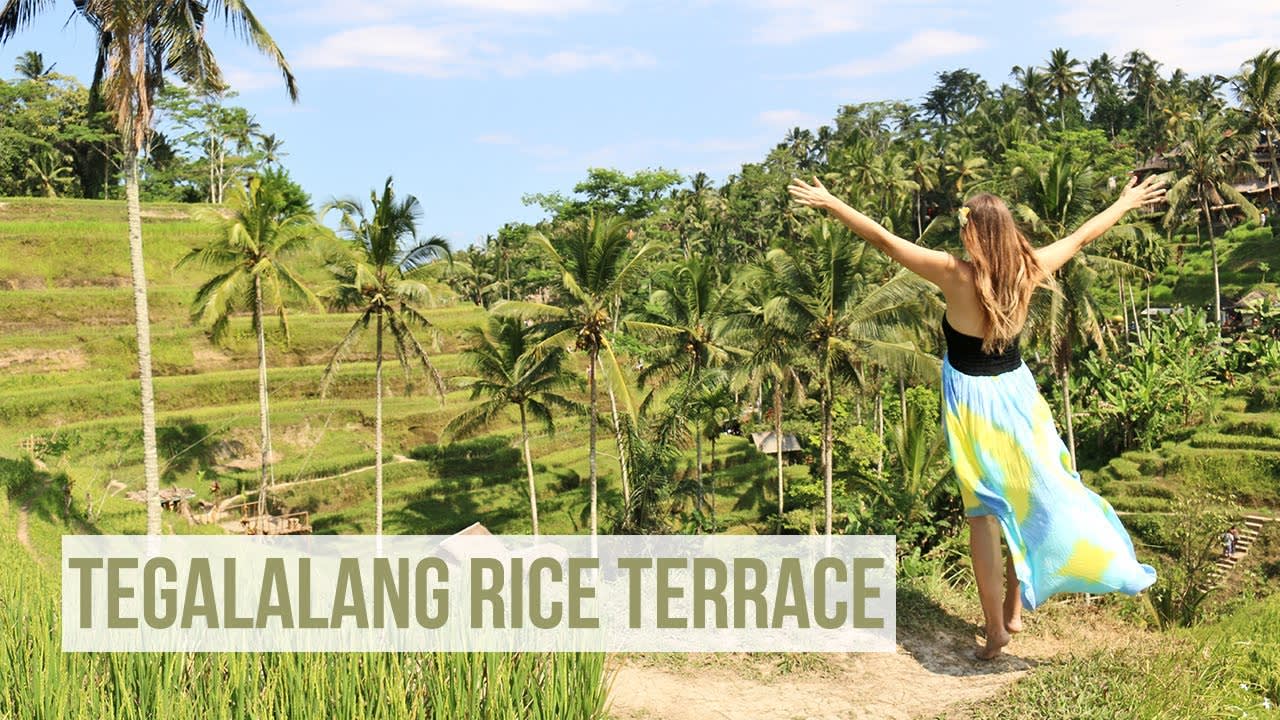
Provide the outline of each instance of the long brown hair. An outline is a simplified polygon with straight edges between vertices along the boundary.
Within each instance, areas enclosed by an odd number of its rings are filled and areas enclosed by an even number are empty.
[[[984,317],[983,352],[1002,352],[1014,341],[1026,320],[1031,297],[1039,286],[1051,284],[1051,280],[1041,268],[1032,246],[1017,224],[1004,201],[995,195],[983,193],[969,199],[963,208],[960,236],[973,268],[975,287]]]

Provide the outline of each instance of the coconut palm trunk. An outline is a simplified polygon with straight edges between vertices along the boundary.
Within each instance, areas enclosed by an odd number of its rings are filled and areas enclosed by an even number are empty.
[[[779,523],[781,523],[784,512],[784,482],[783,459],[782,428],[782,396],[781,385],[777,384],[774,389],[774,422],[775,450],[777,477]]]
[[[702,472],[702,439],[700,428],[695,428],[695,482],[697,489],[697,507],[699,511],[702,511],[706,504],[705,491]]]
[[[1213,307],[1214,311],[1214,325],[1220,332],[1222,320],[1218,253],[1216,243],[1216,239],[1213,228],[1213,222],[1206,197],[1206,193],[1202,190],[1200,197],[1201,206],[1209,236],[1213,269],[1214,291]]]
[[[611,406],[612,418],[618,452],[620,475],[623,495],[624,517],[629,513],[630,503],[630,491],[626,443],[619,417],[615,393],[612,384],[608,384],[607,388]]]
[[[1122,313],[1122,325],[1121,334],[1127,341],[1129,334],[1129,314],[1128,307],[1126,303],[1125,282],[1123,275],[1118,273],[1117,276],[1117,286],[1118,298]]]
[[[915,204],[917,227],[917,235],[918,237],[923,235],[923,223],[921,191],[917,190],[915,194]]]
[[[833,516],[833,483],[832,452],[833,438],[831,408],[832,401],[829,378],[823,383],[822,394],[822,447],[821,452],[824,477],[824,495],[825,533],[828,537],[832,534]]]
[[[267,494],[269,490],[271,476],[272,448],[269,421],[267,362],[263,316],[262,290],[260,276],[254,275],[254,301],[253,320],[256,332],[258,359],[258,377],[260,424],[260,478],[258,514],[262,516],[267,514]]]
[[[708,486],[708,491],[710,514],[712,527],[715,528],[716,508],[714,482],[714,477],[716,465],[716,441],[714,435],[710,440],[710,459],[706,481]]]
[[[1077,467],[1076,456],[1076,449],[1073,426],[1073,414],[1071,400],[1069,359],[1064,358],[1060,366],[1060,381],[1063,397],[1063,407],[1068,448],[1073,468]]]
[[[884,428],[883,395],[882,390],[876,394],[875,404],[877,435],[880,441],[880,448],[877,454],[877,473],[883,472],[884,454],[883,450],[885,433]]]
[[[161,515],[159,497],[159,471],[156,434],[155,400],[153,384],[148,299],[144,260],[139,191],[140,180],[139,175],[138,150],[133,143],[127,143],[125,154],[126,194],[131,269],[135,311],[135,328],[137,345],[141,406],[143,426],[143,465],[147,506],[147,535],[158,535],[161,531]]]
[[[375,444],[376,448],[375,463],[375,534],[380,537],[383,533],[383,390],[382,375],[383,353],[383,315],[381,310],[377,312],[375,363]]]
[[[595,371],[598,353],[597,348],[592,348],[590,352],[590,360],[588,370],[589,402],[590,407],[589,416],[589,472],[590,494],[590,522],[591,534],[594,538],[598,533],[597,508],[597,410],[596,406],[597,398],[596,373]]]
[[[521,428],[524,456],[527,474],[529,495],[531,507],[532,533],[536,538],[539,534],[538,507],[537,503],[536,488],[530,445],[530,440],[527,425],[525,405],[520,403],[519,407]]]

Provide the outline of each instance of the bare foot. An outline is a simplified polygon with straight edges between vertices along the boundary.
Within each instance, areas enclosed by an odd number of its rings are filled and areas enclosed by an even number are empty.
[[[1003,647],[1009,644],[1011,640],[1011,634],[1003,628],[995,633],[988,632],[985,647],[974,652],[976,658],[986,661],[992,660],[1000,655]]]
[[[1003,605],[1003,616],[1005,629],[1010,633],[1016,633],[1021,632],[1023,628],[1022,621],[1022,604],[1020,595],[1017,594],[1016,585],[1011,591],[1007,591]]]

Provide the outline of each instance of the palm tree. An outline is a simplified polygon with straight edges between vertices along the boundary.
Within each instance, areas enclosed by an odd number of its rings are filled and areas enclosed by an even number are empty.
[[[1045,96],[1049,89],[1049,78],[1034,66],[1028,66],[1024,68],[1020,66],[1014,66],[1011,75],[1022,95],[1023,105],[1032,115],[1036,120],[1043,120],[1044,112]]]
[[[1233,182],[1243,171],[1262,173],[1253,157],[1254,141],[1247,133],[1238,133],[1218,114],[1206,118],[1196,117],[1186,122],[1186,137],[1168,157],[1172,162],[1178,178],[1170,187],[1166,196],[1169,207],[1166,222],[1170,222],[1182,206],[1189,203],[1198,204],[1210,241],[1214,286],[1214,323],[1220,327],[1222,320],[1218,254],[1210,203],[1233,202],[1252,219],[1258,218],[1258,209],[1233,186]]]
[[[409,383],[412,361],[418,361],[433,382],[443,404],[446,385],[414,333],[415,329],[431,329],[432,325],[416,307],[430,299],[430,292],[424,283],[409,276],[412,271],[441,256],[450,256],[447,243],[439,236],[418,242],[417,222],[421,214],[418,200],[411,194],[400,200],[395,196],[392,177],[388,177],[380,194],[375,190],[370,193],[371,208],[367,214],[363,205],[353,200],[338,200],[325,209],[340,211],[339,231],[348,241],[346,251],[334,259],[331,268],[338,283],[332,304],[338,308],[355,310],[360,315],[332,351],[322,379],[322,397],[326,392],[341,362],[372,320],[375,325],[375,533],[380,536],[383,530],[383,386],[384,334],[388,331],[395,346],[396,356]]]
[[[936,188],[939,179],[938,175],[941,164],[936,154],[928,143],[918,140],[913,140],[909,146],[907,156],[907,167],[910,177],[915,184],[915,212],[918,237],[924,233],[922,198],[925,193],[931,192]]]
[[[824,475],[825,511],[825,533],[831,535],[833,522],[833,441],[832,410],[837,387],[872,365],[918,371],[937,364],[937,360],[901,338],[918,319],[921,303],[938,303],[929,284],[905,268],[878,285],[868,278],[884,275],[883,262],[865,242],[852,242],[841,233],[834,233],[826,220],[813,226],[807,243],[790,252],[781,248],[772,249],[765,258],[764,273],[774,294],[763,307],[764,320],[775,330],[787,334],[811,359],[819,389],[822,430],[821,462]]]
[[[597,367],[603,364],[610,383],[623,397],[628,416],[634,413],[634,404],[609,336],[615,328],[623,332],[644,324],[629,320],[614,321],[613,312],[615,303],[638,277],[643,262],[655,248],[647,243],[630,254],[631,236],[620,218],[597,216],[593,211],[585,218],[574,223],[556,245],[541,231],[530,232],[529,240],[540,249],[557,272],[556,285],[559,305],[513,300],[498,302],[492,310],[496,313],[540,318],[539,329],[545,336],[536,347],[538,352],[569,346],[588,354],[589,431],[588,452],[591,535],[598,535],[597,431],[598,427]]]
[[[1098,320],[1099,312],[1091,290],[1097,274],[1095,268],[1106,267],[1120,271],[1137,269],[1120,261],[1090,253],[1078,253],[1057,272],[1057,291],[1037,296],[1033,310],[1033,332],[1046,338],[1050,346],[1063,397],[1063,411],[1068,445],[1073,465],[1076,459],[1070,385],[1070,368],[1074,341],[1083,338],[1102,346],[1102,325]],[[1014,176],[1019,184],[1019,201],[1012,209],[1024,222],[1032,238],[1042,243],[1052,242],[1065,236],[1091,213],[1096,202],[1101,199],[1100,178],[1090,167],[1072,159],[1069,148],[1060,148],[1053,158],[1042,164],[1032,159],[1014,169]],[[1142,231],[1139,225],[1121,224],[1112,228],[1107,235],[1114,237],[1126,237]]]
[[[1117,68],[1114,61],[1108,54],[1104,52],[1088,63],[1085,72],[1084,89],[1095,104],[1101,98],[1115,93]]]
[[[564,368],[565,351],[557,347],[540,354],[532,351],[538,339],[534,331],[518,318],[492,316],[486,327],[469,329],[470,344],[462,353],[463,360],[476,374],[459,378],[461,385],[471,390],[471,399],[485,401],[455,416],[445,427],[445,432],[455,437],[462,437],[472,433],[500,418],[508,406],[515,405],[519,412],[522,443],[527,475],[533,535],[539,535],[538,507],[528,425],[530,417],[544,426],[548,433],[554,433],[553,408],[576,411],[581,408],[559,392],[575,385],[575,377]]]
[[[286,308],[288,298],[299,298],[309,308],[323,310],[322,304],[293,263],[314,250],[316,237],[323,231],[312,213],[292,213],[285,209],[285,199],[280,191],[263,187],[261,179],[254,177],[245,185],[236,184],[232,189],[226,209],[231,213],[220,238],[192,251],[178,262],[179,266],[194,262],[218,272],[198,289],[192,304],[192,320],[210,329],[213,341],[220,342],[225,338],[233,313],[246,308],[250,310],[257,343],[260,426],[260,477],[258,515],[267,513],[266,497],[270,487],[272,454],[264,317],[268,301],[275,312],[287,345],[289,336]],[[221,213],[210,213],[214,218],[223,219]]]
[[[274,166],[279,167],[282,158],[289,154],[283,151],[284,141],[278,138],[273,132],[269,134],[259,135],[260,145],[260,150],[262,154],[262,162],[266,167]]]
[[[1069,52],[1064,48],[1053,49],[1045,69],[1047,77],[1047,88],[1057,96],[1058,112],[1061,124],[1061,129],[1065,131],[1066,123],[1067,98],[1075,99],[1079,91],[1083,74],[1079,69],[1080,61],[1070,57]]]
[[[1263,135],[1268,151],[1270,166],[1270,182],[1280,184],[1280,165],[1277,160],[1277,146],[1280,142],[1280,48],[1260,53],[1246,62],[1232,84],[1246,116],[1250,127]],[[1274,203],[1275,197],[1275,185],[1269,188],[1269,196]]]
[[[109,112],[121,137],[125,180],[143,428],[143,459],[147,498],[147,533],[160,534],[159,477],[155,433],[155,413],[148,303],[143,251],[139,186],[139,154],[151,133],[155,97],[168,71],[187,84],[199,88],[214,88],[226,85],[206,36],[209,17],[218,18],[245,40],[274,61],[282,73],[289,96],[297,101],[296,81],[282,52],[243,0],[75,0],[75,13],[90,23],[96,33],[97,53],[90,95]],[[8,0],[0,11],[0,46],[44,11],[56,5],[49,0]]]
[[[42,53],[35,51],[26,51],[19,56],[14,66],[15,72],[22,78],[34,81],[48,78],[56,64],[45,66]]]
[[[69,157],[56,150],[50,149],[26,159],[28,177],[35,183],[39,190],[45,197],[54,198],[58,196],[57,188],[68,181],[72,174],[72,168],[68,165]]]
[[[731,331],[730,316],[734,309],[735,289],[731,281],[726,282],[715,263],[699,258],[692,258],[679,263],[656,279],[656,290],[650,295],[649,308],[645,315],[646,327],[657,332],[659,339],[647,365],[636,378],[643,383],[652,380],[661,380],[659,387],[664,387],[674,380],[680,381],[685,401],[695,403],[708,392],[701,384],[703,374],[710,368],[724,365],[732,357],[746,356],[745,351],[733,345],[729,336]],[[695,454],[695,476],[698,510],[702,509],[704,494],[702,471],[702,432],[694,432]],[[642,409],[658,394],[655,389],[644,398]],[[695,414],[686,419],[698,424],[702,419]]]
[[[954,195],[953,199],[964,198],[967,187],[971,188],[986,178],[988,161],[984,158],[970,154],[970,148],[958,144],[948,146],[944,160],[944,170],[949,176],[952,191]]]
[[[775,328],[765,317],[765,307],[775,294],[768,284],[769,276],[761,270],[752,270],[743,284],[748,290],[741,309],[746,318],[743,328],[751,353],[745,364],[743,380],[751,393],[762,398],[767,385],[772,401],[771,412],[775,441],[775,457],[779,524],[785,512],[785,495],[782,442],[784,398],[805,399],[806,380],[801,374],[802,349],[797,347],[793,333]]]
[[[1129,92],[1131,98],[1140,101],[1144,108],[1146,122],[1150,125],[1151,117],[1151,104],[1157,89],[1160,85],[1161,80],[1158,69],[1160,64],[1141,51],[1135,50],[1126,55],[1120,69],[1120,74]]]
[[[726,423],[734,417],[738,408],[729,381],[729,376],[724,368],[714,368],[709,372],[704,374],[705,381],[697,394],[693,397],[690,405],[693,417],[698,421],[697,438],[699,445],[702,439],[710,441],[709,469],[706,492],[709,497],[710,523],[712,528],[716,528],[716,513],[714,475],[717,460],[716,447],[717,439]]]

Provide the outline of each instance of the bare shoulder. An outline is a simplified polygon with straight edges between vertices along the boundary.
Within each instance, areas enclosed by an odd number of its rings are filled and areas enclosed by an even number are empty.
[[[972,288],[974,275],[973,267],[968,260],[948,252],[949,259],[949,266],[945,285],[940,283],[940,287],[947,296],[955,294],[963,295]]]

